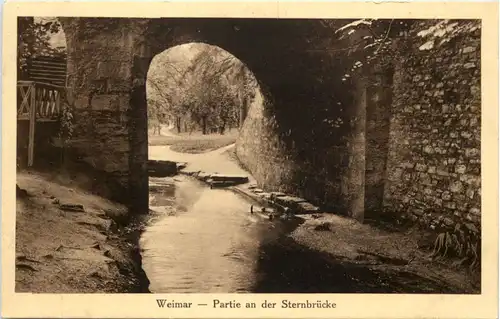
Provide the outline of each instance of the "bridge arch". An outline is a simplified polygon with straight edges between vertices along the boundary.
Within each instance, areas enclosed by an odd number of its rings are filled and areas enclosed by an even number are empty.
[[[146,77],[153,57],[164,50],[183,43],[199,42],[217,46],[231,53],[251,69],[263,93],[264,103],[247,113],[251,120],[244,123],[237,144],[237,155],[264,188],[271,188],[297,193],[310,199],[335,203],[335,209],[342,209],[352,214],[363,210],[364,192],[358,191],[364,187],[364,160],[356,161],[355,151],[364,154],[363,125],[357,127],[356,122],[361,124],[366,104],[358,82],[341,80],[352,63],[344,52],[332,48],[345,47],[349,44],[336,38],[333,29],[347,22],[340,20],[326,24],[322,20],[244,19],[176,19],[61,18],[68,37],[68,63],[74,74],[69,81],[74,96],[75,112],[79,128],[78,134],[82,143],[78,148],[82,157],[95,167],[108,173],[114,182],[115,199],[127,200],[135,211],[147,211],[148,178],[146,173],[147,153],[147,116]]]

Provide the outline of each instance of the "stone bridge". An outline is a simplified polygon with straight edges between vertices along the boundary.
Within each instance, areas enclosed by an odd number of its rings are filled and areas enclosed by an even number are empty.
[[[473,136],[480,128],[471,125],[471,121],[480,119],[480,92],[464,91],[452,101],[440,102],[435,111],[429,110],[424,115],[416,109],[417,105],[424,109],[429,104],[426,91],[434,90],[443,77],[425,74],[448,63],[468,63],[473,59],[477,66],[463,78],[469,87],[479,85],[479,35],[467,39],[473,50],[464,55],[457,54],[460,48],[451,46],[436,53],[408,56],[407,62],[415,67],[402,66],[370,72],[370,85],[360,78],[341,81],[355,61],[344,52],[356,38],[340,41],[335,35],[334,30],[350,21],[261,19],[171,19],[69,18],[61,18],[67,41],[68,57],[68,83],[71,88],[70,101],[75,110],[76,125],[74,147],[79,157],[108,176],[109,197],[127,202],[135,212],[147,211],[148,202],[148,179],[146,165],[148,156],[146,94],[145,82],[149,66],[154,56],[171,47],[185,43],[198,42],[219,46],[239,59],[252,71],[259,83],[266,103],[250,108],[237,143],[237,156],[263,187],[294,193],[312,201],[331,203],[331,208],[362,220],[364,213],[379,211],[383,206],[396,210],[404,209],[416,214],[436,206],[453,209],[462,198],[468,202],[459,213],[466,215],[480,206],[477,153],[451,153],[449,130],[470,132],[469,139],[460,135],[451,138],[468,149],[480,149],[479,140]],[[465,112],[466,124],[454,120],[447,129],[443,127],[443,116],[454,119],[458,114],[454,104],[476,105]],[[466,168],[462,173],[455,172],[457,163],[443,162],[446,157],[460,158]],[[424,147],[445,149],[449,153],[431,157],[424,151]],[[420,86],[414,76],[424,79],[428,75],[433,87]],[[450,193],[450,198],[442,200],[442,194],[455,184],[456,193]],[[428,67],[418,69],[424,60]],[[439,169],[447,173],[439,176]]]

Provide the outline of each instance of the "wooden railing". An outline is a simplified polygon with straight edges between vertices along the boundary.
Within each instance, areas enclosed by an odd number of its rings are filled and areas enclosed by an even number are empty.
[[[17,112],[17,116],[19,120],[47,121],[57,121],[61,110],[61,102],[65,91],[65,87],[42,82],[26,81],[19,81],[17,84],[18,95]]]
[[[61,104],[63,100],[65,92],[65,87],[47,83],[31,81],[18,81],[17,86],[17,116],[18,120],[29,120],[28,153],[28,167],[33,166],[34,158],[34,146],[36,122],[58,121],[61,110]]]

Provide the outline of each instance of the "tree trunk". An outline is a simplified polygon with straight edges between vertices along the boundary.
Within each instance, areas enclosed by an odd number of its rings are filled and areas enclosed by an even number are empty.
[[[176,118],[176,123],[177,133],[181,133],[181,120],[179,116],[177,117]]]
[[[219,133],[222,135],[224,135],[225,131],[226,121],[223,121],[222,126],[221,124],[219,131],[220,129]]]
[[[205,135],[207,134],[207,128],[206,117],[203,117],[202,120],[202,134]]]

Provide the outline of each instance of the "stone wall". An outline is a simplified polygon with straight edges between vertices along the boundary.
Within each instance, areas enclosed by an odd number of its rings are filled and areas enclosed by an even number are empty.
[[[449,227],[453,228],[457,222],[473,223],[480,228],[481,196],[481,137],[480,38],[481,34],[479,26],[475,31],[458,37],[447,43],[429,50],[418,49],[423,42],[413,41],[401,64],[397,65],[394,77],[394,86],[387,170],[384,205],[387,209],[408,215],[411,219],[421,221],[432,228]],[[417,31],[413,30],[409,35],[418,40]],[[421,30],[431,23],[416,26]]]
[[[401,61],[391,68],[376,68],[342,88],[332,86],[330,100],[317,100],[322,107],[336,111],[332,113],[324,112],[306,100],[288,101],[282,106],[277,98],[265,105],[252,105],[237,144],[237,155],[253,174],[262,188],[295,194],[361,220],[365,217],[375,217],[384,211],[422,221],[427,227],[438,229],[455,226],[457,222],[480,225],[480,29],[456,36],[452,40],[430,50],[418,49],[425,41],[416,35],[419,31],[434,25],[436,21],[417,22],[401,42]],[[324,122],[339,120],[350,124],[339,127],[322,126],[320,119]],[[339,103],[339,90],[352,91],[353,97],[346,96]],[[287,106],[301,117],[291,120],[294,114],[282,115]],[[292,134],[283,134],[282,123],[290,123]],[[350,64],[347,57],[337,56],[335,61]],[[301,107],[317,113],[298,111]],[[347,111],[337,108],[337,104],[342,104]],[[325,65],[324,72],[333,71]]]
[[[296,166],[287,154],[287,150],[280,140],[275,127],[275,123],[265,114],[266,110],[266,102],[260,91],[258,91],[255,99],[249,108],[246,119],[240,132],[236,146],[236,153],[241,162],[252,174],[256,179],[260,187],[267,189],[274,189],[282,191],[290,191],[290,185],[293,184],[291,179]]]
[[[466,37],[458,38],[430,51],[419,51],[420,42],[415,30],[406,38],[411,50],[404,51],[402,63],[395,66],[394,75],[371,73],[370,86],[361,80],[341,81],[341,77],[354,62],[342,49],[351,44],[337,41],[331,37],[333,27],[314,21],[299,23],[291,21],[266,20],[261,26],[250,21],[202,20],[197,22],[162,19],[119,19],[69,18],[63,20],[68,46],[68,72],[76,123],[74,145],[85,162],[113,177],[120,187],[113,186],[115,197],[147,208],[147,108],[145,82],[148,69],[153,56],[174,45],[196,40],[217,45],[234,54],[252,70],[262,89],[262,103],[253,103],[243,124],[236,151],[239,158],[255,177],[262,188],[282,191],[300,196],[338,212],[362,219],[365,212],[380,210],[383,205],[388,210],[407,213],[415,219],[427,220],[426,214],[433,213],[449,224],[451,218],[479,222],[480,208],[480,30]],[[254,37],[262,30],[267,37]],[[276,41],[276,36],[281,34],[283,41]],[[176,32],[163,32],[169,28]]]
[[[122,202],[127,202],[131,194],[129,177],[130,173],[130,164],[131,146],[129,140],[130,128],[134,118],[130,117],[130,105],[132,82],[132,60],[133,32],[126,20],[87,18],[61,18],[66,37],[68,52],[68,83],[70,87],[68,101],[74,111],[74,131],[72,140],[70,145],[72,154],[84,163],[107,176],[110,181],[105,195]]]

